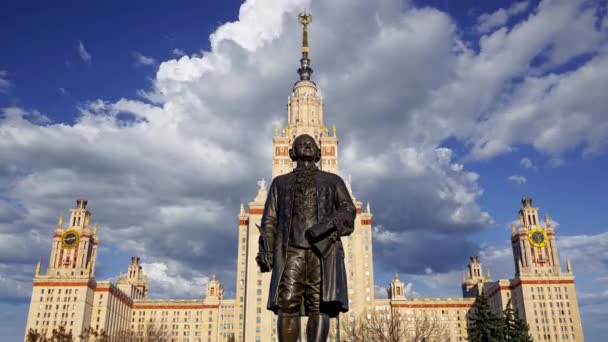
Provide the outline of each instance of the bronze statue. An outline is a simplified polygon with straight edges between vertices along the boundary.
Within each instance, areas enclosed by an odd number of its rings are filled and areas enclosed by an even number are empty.
[[[307,341],[326,341],[329,333],[329,318],[338,316],[340,312],[348,312],[347,277],[344,262],[344,252],[340,237],[353,233],[356,211],[349,193],[342,179],[337,175],[319,170],[316,165],[322,155],[314,139],[309,135],[304,134],[296,138],[289,152],[290,158],[297,162],[297,167],[290,173],[276,177],[272,182],[265,206],[260,228],[259,252],[256,260],[262,272],[272,271],[267,308],[278,315],[278,329],[279,341],[286,342],[297,341],[300,333],[300,315],[309,316],[306,329]]]

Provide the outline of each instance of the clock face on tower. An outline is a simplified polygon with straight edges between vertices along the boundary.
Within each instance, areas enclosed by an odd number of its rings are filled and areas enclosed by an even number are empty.
[[[536,228],[529,231],[528,239],[532,245],[539,248],[544,247],[547,243],[547,237],[546,233],[543,229],[539,228]]]
[[[78,245],[80,238],[80,234],[75,230],[68,230],[63,233],[61,240],[63,248],[67,248],[69,249],[74,248]]]

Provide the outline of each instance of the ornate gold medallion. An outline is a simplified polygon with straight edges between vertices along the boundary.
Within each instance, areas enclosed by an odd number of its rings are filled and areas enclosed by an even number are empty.
[[[547,243],[548,240],[546,232],[541,228],[535,228],[530,230],[528,234],[528,238],[531,244],[536,247],[540,248],[544,247]]]
[[[63,247],[69,249],[74,248],[79,244],[80,236],[79,232],[75,230],[71,229],[66,231],[65,231],[62,236],[61,241]]]

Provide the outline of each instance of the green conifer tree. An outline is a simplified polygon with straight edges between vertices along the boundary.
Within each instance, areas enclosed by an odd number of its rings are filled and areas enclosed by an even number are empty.
[[[518,313],[516,309],[515,311],[515,316],[516,330],[515,328],[516,333],[514,336],[513,341],[516,342],[533,342],[533,338],[529,332],[529,325],[522,319],[518,317]]]
[[[503,325],[504,333],[503,331],[505,341],[514,341],[514,337],[517,333],[517,324],[516,320],[515,313],[512,307],[511,299],[509,299],[505,308],[503,312]]]
[[[494,314],[489,305],[486,297],[482,294],[478,294],[470,314],[469,341],[474,342],[504,342],[504,335],[503,322],[501,318]]]
[[[511,300],[510,298],[503,313],[503,325],[504,333],[503,331],[505,341],[520,342],[531,342],[533,341],[532,337],[529,333],[529,326],[523,319],[519,318],[517,310],[513,310]]]

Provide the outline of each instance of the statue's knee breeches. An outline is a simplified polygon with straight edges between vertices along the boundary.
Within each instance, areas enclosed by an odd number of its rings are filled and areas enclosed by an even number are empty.
[[[278,291],[278,305],[281,312],[289,314],[299,313],[304,300],[306,313],[318,313],[321,299],[321,270],[319,258],[314,253],[311,249],[306,249],[289,247],[287,252],[286,265],[279,284]]]

